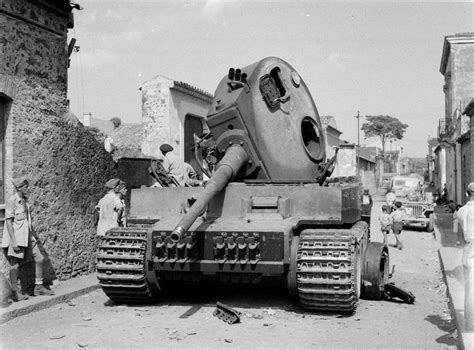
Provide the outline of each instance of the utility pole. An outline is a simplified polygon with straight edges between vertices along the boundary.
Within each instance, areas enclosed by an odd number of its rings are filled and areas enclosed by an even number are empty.
[[[360,147],[360,128],[359,123],[360,115],[360,111],[357,111],[357,116],[354,117],[357,119],[357,126],[358,130],[357,135],[357,146]]]
[[[357,119],[357,139],[356,158],[356,164],[357,170],[356,172],[358,177],[360,176],[359,167],[359,156],[360,138],[360,128],[359,124],[360,116],[360,111],[357,111],[357,116],[354,117]]]

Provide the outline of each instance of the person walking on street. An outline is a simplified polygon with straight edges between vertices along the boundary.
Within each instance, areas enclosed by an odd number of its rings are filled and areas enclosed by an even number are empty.
[[[403,228],[403,221],[405,217],[405,213],[402,209],[402,203],[398,201],[396,202],[395,203],[395,209],[390,215],[393,221],[393,233],[395,237],[396,241],[396,243],[395,247],[400,250],[404,249],[403,248],[403,244],[399,238]]]
[[[473,293],[474,285],[474,182],[471,182],[467,187],[466,194],[469,198],[468,202],[457,211],[456,218],[463,231],[463,235],[464,243],[462,261],[464,276],[465,291],[464,298],[464,308],[465,330],[469,332],[474,332],[474,297]]]
[[[9,274],[11,286],[13,291],[13,301],[25,300],[27,296],[22,294],[18,289],[19,269],[20,262],[29,257],[33,257],[35,264],[35,282],[34,295],[54,295],[54,292],[43,285],[43,264],[46,258],[39,248],[40,240],[32,225],[31,214],[30,208],[27,197],[29,194],[29,183],[27,179],[18,179],[13,181],[14,190],[14,194],[7,200],[5,208],[5,223],[2,241],[2,246],[10,268]]]
[[[387,206],[383,204],[382,209],[382,214],[380,214],[379,219],[381,225],[381,229],[383,236],[383,243],[384,245],[388,244],[388,235],[390,232],[392,228],[393,220],[391,216],[388,212]]]
[[[396,196],[394,192],[393,191],[389,191],[386,195],[386,202],[387,208],[389,215],[392,211],[394,206],[394,204],[396,200]]]
[[[120,180],[115,178],[106,182],[105,186],[108,190],[104,197],[99,201],[96,207],[97,223],[97,236],[104,236],[107,231],[113,228],[119,227],[119,218],[121,218],[124,209],[124,205],[121,200],[117,195],[114,189],[120,184]]]

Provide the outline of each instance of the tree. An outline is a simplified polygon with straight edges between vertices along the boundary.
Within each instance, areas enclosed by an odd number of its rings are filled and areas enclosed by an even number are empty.
[[[122,123],[121,119],[118,117],[114,117],[109,120],[113,123],[114,126],[114,130],[115,129],[119,128]]]
[[[408,126],[408,125],[403,123],[397,118],[386,115],[381,115],[377,116],[365,116],[367,122],[362,124],[361,128],[365,135],[365,138],[378,137],[380,138],[382,145],[382,155],[386,154],[385,153],[385,147],[386,141],[392,141],[401,140]]]

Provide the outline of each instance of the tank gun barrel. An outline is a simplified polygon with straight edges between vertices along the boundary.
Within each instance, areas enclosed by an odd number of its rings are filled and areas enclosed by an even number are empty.
[[[249,156],[243,147],[239,145],[234,145],[228,148],[224,156],[218,165],[217,169],[210,179],[207,183],[204,191],[181,220],[170,235],[171,240],[175,242],[179,241],[181,237],[190,227],[204,210],[212,198],[220,192],[228,183],[231,179],[235,177],[240,170],[249,160]]]

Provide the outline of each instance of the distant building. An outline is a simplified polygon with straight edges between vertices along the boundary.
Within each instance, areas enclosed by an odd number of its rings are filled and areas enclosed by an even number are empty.
[[[320,118],[326,138],[326,153],[328,159],[333,157],[335,153],[335,149],[340,146],[340,135],[343,133],[337,129],[335,118],[332,116],[321,116]]]
[[[461,204],[464,200],[464,183],[463,176],[467,176],[467,170],[463,172],[463,156],[467,156],[465,131],[466,117],[463,112],[474,95],[474,33],[462,33],[445,37],[440,66],[440,72],[444,77],[445,82],[443,88],[445,95],[445,116],[439,120],[438,131],[439,146],[434,152],[439,158],[435,163],[445,169],[436,169],[440,175],[435,186],[441,189],[446,184],[449,199]]]
[[[113,122],[109,120],[105,120],[97,118],[93,118],[91,113],[88,113],[84,114],[82,119],[80,119],[81,123],[85,126],[87,127],[96,128],[105,135],[109,135],[113,132],[115,128]]]
[[[160,156],[159,146],[163,143],[169,143],[175,150],[176,154],[189,163],[197,170],[199,169],[196,163],[193,151],[194,140],[193,135],[200,135],[208,130],[205,120],[212,101],[213,95],[200,89],[183,82],[175,81],[160,75],[144,83],[140,88],[142,95],[142,115],[143,137],[141,145],[141,151],[144,156],[155,157]]]
[[[361,182],[363,187],[370,190],[373,193],[376,189],[376,161],[361,155],[357,151],[357,147],[355,144],[347,143],[340,144],[336,165],[334,171],[331,177],[340,177],[359,176]]]
[[[430,138],[428,141],[428,146],[427,165],[427,169],[426,176],[425,180],[429,182],[430,184],[433,183],[433,184],[439,182],[435,180],[436,176],[436,170],[435,163],[436,159],[435,157],[434,150],[438,145],[439,144],[437,138]]]

